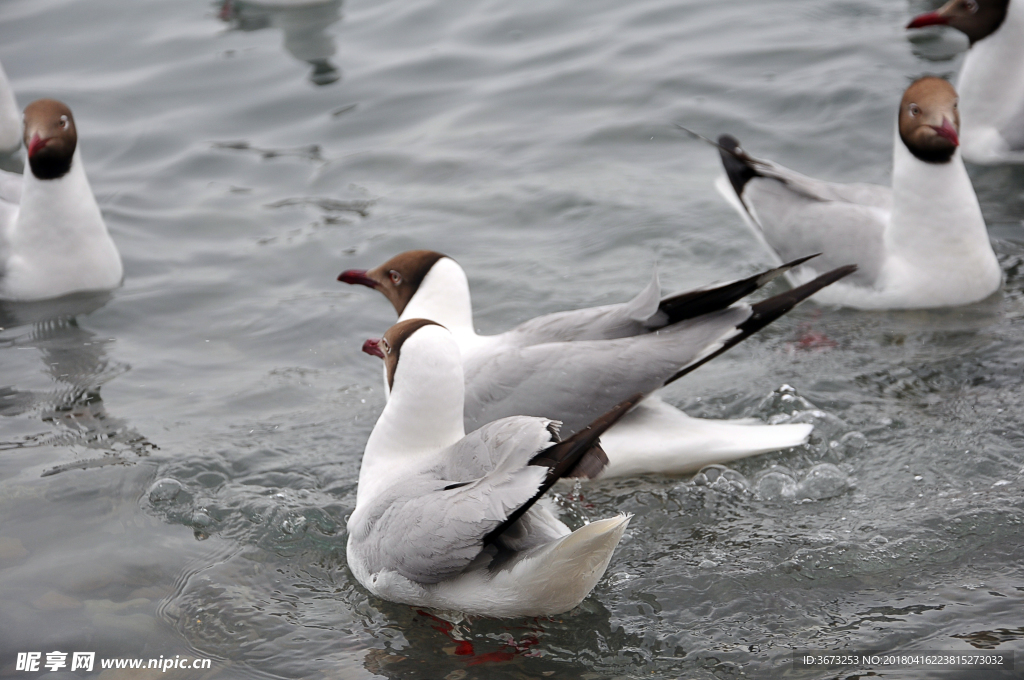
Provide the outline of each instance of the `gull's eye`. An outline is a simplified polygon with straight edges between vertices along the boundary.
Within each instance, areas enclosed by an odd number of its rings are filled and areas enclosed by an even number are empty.
[[[391,354],[391,347],[389,343],[386,339],[382,338],[379,344],[386,354]]]
[[[908,108],[909,113],[912,117],[916,117],[920,115],[921,111],[920,107],[916,104],[910,104]]]
[[[964,5],[965,9],[967,9],[972,14],[977,12],[979,7],[977,2],[974,0],[965,0]]]
[[[66,129],[69,125],[69,120],[67,116],[63,114],[60,118],[60,126],[62,129]]]
[[[394,270],[390,270],[389,275],[390,279],[394,285],[399,285],[402,281],[402,276],[398,271]]]

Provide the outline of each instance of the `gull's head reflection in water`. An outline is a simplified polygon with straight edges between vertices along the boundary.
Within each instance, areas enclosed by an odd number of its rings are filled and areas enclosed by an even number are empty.
[[[325,30],[341,18],[342,0],[222,0],[219,15],[222,20],[231,24],[234,29],[248,32],[269,28],[278,28],[284,33],[284,48],[295,57],[310,64],[313,68],[309,78],[316,85],[327,85],[340,79],[341,71],[329,60],[336,52],[334,38]]]
[[[43,476],[68,470],[123,463],[138,455],[145,455],[156,447],[123,420],[108,413],[100,393],[102,385],[131,369],[128,365],[111,359],[107,354],[115,339],[102,337],[80,325],[79,318],[103,306],[110,298],[110,293],[71,295],[58,300],[16,304],[0,302],[0,346],[13,349],[36,350],[32,352],[3,352],[4,364],[0,386],[0,416],[38,418],[53,427],[51,431],[21,442],[4,442],[8,446],[50,445],[70,449],[76,456],[45,471]],[[40,372],[36,356],[42,359],[44,369]]]

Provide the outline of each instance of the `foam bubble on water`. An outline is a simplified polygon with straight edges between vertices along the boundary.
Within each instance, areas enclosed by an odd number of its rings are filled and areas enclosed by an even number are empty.
[[[759,474],[754,483],[754,491],[762,499],[771,500],[817,501],[840,495],[854,487],[853,480],[835,465],[828,463],[821,463],[811,467],[801,479],[792,471],[782,466],[775,466]]]
[[[755,482],[755,493],[764,500],[794,499],[796,495],[796,481],[792,473],[786,469],[779,466],[759,475]]]
[[[803,397],[789,384],[784,384],[777,389],[768,394],[758,405],[757,410],[765,414],[771,423],[776,419],[784,419],[797,413],[816,408],[813,404]]]
[[[207,528],[213,523],[213,519],[208,513],[205,508],[198,508],[193,511],[191,518],[191,524],[196,528]]]
[[[725,492],[736,491],[750,491],[750,483],[741,473],[719,464],[714,464],[702,468],[694,477],[692,481],[694,485],[707,487]]]
[[[811,468],[798,486],[797,497],[803,499],[820,500],[840,495],[853,487],[852,480],[841,470],[837,466],[827,463],[821,463]]]
[[[866,448],[868,444],[867,438],[860,431],[851,431],[842,436],[838,442],[838,449],[846,456],[852,455],[858,453]]]
[[[188,495],[184,485],[180,482],[172,478],[162,478],[153,483],[148,492],[149,500],[154,504],[170,502],[177,500],[183,494]]]

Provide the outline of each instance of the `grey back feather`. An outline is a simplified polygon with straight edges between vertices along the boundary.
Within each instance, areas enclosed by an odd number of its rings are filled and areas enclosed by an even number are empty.
[[[476,567],[486,566],[487,560],[477,561],[483,549],[483,537],[504,521],[517,508],[532,498],[544,480],[548,468],[527,465],[535,454],[550,445],[552,436],[546,420],[534,418],[510,418],[489,424],[437,454],[437,461],[427,469],[410,470],[405,477],[392,481],[387,490],[355,513],[350,521],[350,541],[370,573],[392,570],[417,583],[433,584],[455,577],[472,564]],[[538,522],[528,513],[523,529],[528,531],[532,522],[545,528],[544,539],[553,531],[542,521]],[[530,544],[529,538],[516,535],[518,544]]]
[[[514,347],[522,347],[544,343],[623,338],[648,332],[659,313],[661,290],[656,271],[647,286],[628,302],[548,314],[531,319],[501,335],[501,343]]]
[[[466,389],[466,429],[509,415],[546,416],[562,420],[562,438],[570,436],[619,403],[636,393],[648,394],[661,387],[668,378],[700,356],[749,317],[750,308],[742,304],[653,332],[632,337],[603,340],[550,343],[507,349],[501,352],[467,356],[465,361]]]
[[[849,277],[850,282],[861,285],[872,285],[879,275],[884,253],[884,234],[892,210],[892,191],[886,187],[868,184],[838,184],[813,179],[767,161],[757,168],[763,176],[753,178],[744,187],[742,201],[768,243],[785,262],[812,252],[822,253],[818,258],[802,266],[820,274],[853,261],[859,264],[859,270]]]

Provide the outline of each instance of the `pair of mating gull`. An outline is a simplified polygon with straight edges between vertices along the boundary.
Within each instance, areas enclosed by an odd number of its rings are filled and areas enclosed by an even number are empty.
[[[576,606],[598,582],[630,519],[614,516],[572,531],[536,502],[561,478],[692,471],[700,466],[803,443],[811,429],[805,425],[768,426],[694,419],[649,395],[743,340],[819,290],[819,300],[861,308],[917,308],[965,304],[985,298],[999,288],[1001,275],[974,192],[959,154],[957,94],[940,78],[921,78],[905,91],[897,115],[893,188],[815,181],[769,162],[751,158],[727,135],[718,142],[726,174],[718,186],[758,235],[781,258],[792,258],[802,250],[822,250],[824,255],[798,258],[758,276],[661,299],[657,278],[629,303],[541,316],[498,336],[475,333],[467,277],[455,260],[431,251],[409,251],[369,271],[348,270],[338,280],[377,289],[391,301],[400,319],[380,340],[368,340],[363,349],[384,359],[388,401],[365,446],[355,509],[348,523],[348,561],[354,575],[370,591],[390,601],[491,616],[554,615]],[[783,273],[798,287],[753,305],[741,300]],[[840,257],[860,264],[836,266]]]

